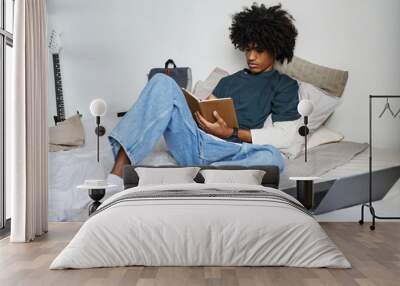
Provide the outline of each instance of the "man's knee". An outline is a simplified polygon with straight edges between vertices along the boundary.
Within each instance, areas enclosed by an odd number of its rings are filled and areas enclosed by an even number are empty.
[[[169,76],[165,74],[161,73],[157,73],[150,79],[149,83],[158,84],[176,84],[175,80]]]
[[[169,102],[174,100],[179,93],[181,93],[180,87],[177,84],[174,79],[164,74],[160,73],[158,73],[152,77],[148,83],[148,87],[150,88],[149,96],[154,97],[156,97],[158,101],[167,101]]]

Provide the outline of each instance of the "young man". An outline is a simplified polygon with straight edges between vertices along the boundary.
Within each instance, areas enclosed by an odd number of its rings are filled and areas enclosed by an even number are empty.
[[[229,97],[233,98],[240,129],[228,128],[225,122],[215,111],[216,123],[207,122],[200,114],[196,114],[196,123],[190,111],[180,88],[172,79],[165,75],[159,74],[153,77],[146,85],[136,102],[111,133],[109,138],[116,161],[111,174],[121,177],[123,166],[127,164],[139,164],[150,153],[160,137],[164,137],[170,152],[178,163],[183,166],[190,165],[277,165],[282,172],[284,165],[283,160],[279,150],[270,143],[283,144],[274,139],[279,132],[284,132],[301,116],[297,113],[298,97],[298,86],[296,81],[274,70],[273,65],[276,60],[281,62],[292,59],[297,33],[292,16],[282,9],[280,5],[269,7],[254,4],[233,16],[233,22],[230,28],[230,37],[235,47],[245,52],[248,68],[222,79],[209,97]],[[263,128],[265,121],[270,114],[274,125],[268,128]]]

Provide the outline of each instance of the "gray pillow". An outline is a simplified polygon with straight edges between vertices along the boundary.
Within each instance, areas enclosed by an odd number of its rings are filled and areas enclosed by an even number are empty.
[[[342,95],[347,82],[348,76],[348,72],[336,69],[334,69],[311,63],[298,57],[294,56],[292,60],[289,64],[285,63],[283,65],[278,62],[274,63],[274,68],[280,72],[288,75],[294,78],[311,84],[324,90],[330,94],[336,96],[340,97]]]

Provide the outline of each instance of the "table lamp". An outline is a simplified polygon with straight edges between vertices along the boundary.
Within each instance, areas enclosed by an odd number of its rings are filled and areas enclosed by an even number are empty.
[[[99,163],[99,136],[103,136],[104,135],[106,130],[103,126],[100,126],[100,117],[105,115],[107,109],[107,105],[105,101],[102,99],[95,99],[91,101],[90,106],[90,111],[92,115],[96,118],[96,122],[97,126],[95,130],[95,132],[97,136],[97,160]]]
[[[312,100],[304,99],[299,102],[299,103],[297,108],[300,115],[304,116],[304,125],[300,127],[298,131],[300,135],[305,137],[305,162],[307,162],[307,135],[309,134],[309,130],[307,126],[308,122],[308,117],[312,112],[314,107],[311,101]]]

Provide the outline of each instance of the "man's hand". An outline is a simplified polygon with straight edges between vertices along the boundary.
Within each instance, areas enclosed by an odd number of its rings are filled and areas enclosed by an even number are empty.
[[[205,132],[216,136],[223,139],[231,136],[233,132],[233,129],[227,126],[226,122],[223,119],[215,110],[212,115],[216,118],[216,122],[212,123],[208,121],[198,112],[195,113],[196,120],[198,123],[201,129],[205,131]]]

